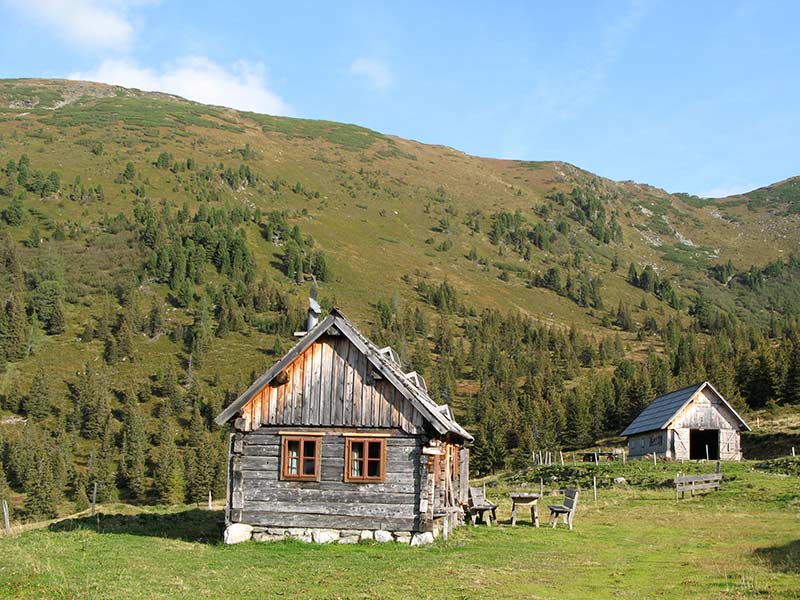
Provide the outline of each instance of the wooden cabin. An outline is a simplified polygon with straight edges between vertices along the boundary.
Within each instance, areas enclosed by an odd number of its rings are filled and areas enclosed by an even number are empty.
[[[463,504],[467,502],[471,437],[454,419],[448,407],[438,405],[429,397],[424,379],[414,372],[405,373],[394,350],[376,347],[336,308],[319,323],[313,299],[307,331],[296,345],[215,419],[218,424],[230,423],[229,476],[226,503],[226,542],[233,543],[251,538],[264,541],[294,537],[305,541],[350,543],[365,539],[425,544],[463,522]]]
[[[708,381],[658,396],[621,434],[628,437],[628,452],[631,457],[655,454],[670,459],[740,460],[742,456],[740,434],[741,430],[750,431],[749,427],[717,390]]]

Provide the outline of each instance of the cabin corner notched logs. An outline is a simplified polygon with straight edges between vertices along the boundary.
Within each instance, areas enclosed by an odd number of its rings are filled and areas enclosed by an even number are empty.
[[[439,406],[429,398],[423,379],[415,373],[404,374],[392,349],[377,349],[336,309],[303,337],[294,348],[217,417],[217,423],[232,422],[226,514],[227,525],[249,526],[255,539],[282,539],[285,535],[309,541],[348,542],[364,539],[394,540],[416,544],[428,542],[463,522],[462,505],[467,499],[470,435],[455,422],[447,406]],[[283,440],[294,440],[290,451]],[[297,471],[301,462],[305,473]]]

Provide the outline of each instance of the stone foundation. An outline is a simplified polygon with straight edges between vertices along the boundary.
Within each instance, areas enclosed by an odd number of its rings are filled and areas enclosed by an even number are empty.
[[[236,523],[229,525],[225,532],[224,538],[225,544],[234,544],[251,540],[259,542],[267,542],[289,540],[295,540],[309,543],[330,544],[328,543],[355,544],[364,541],[374,541],[380,543],[394,542],[414,546],[424,545],[432,543],[439,533],[438,527],[432,532],[391,531],[385,530],[346,530],[311,528],[267,528]]]

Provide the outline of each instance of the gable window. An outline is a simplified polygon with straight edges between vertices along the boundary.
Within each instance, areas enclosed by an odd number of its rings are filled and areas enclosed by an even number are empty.
[[[385,474],[385,439],[352,438],[346,438],[345,481],[352,482],[379,482],[384,480]]]
[[[319,437],[284,436],[282,447],[282,478],[293,480],[317,480],[319,476],[321,441]]]

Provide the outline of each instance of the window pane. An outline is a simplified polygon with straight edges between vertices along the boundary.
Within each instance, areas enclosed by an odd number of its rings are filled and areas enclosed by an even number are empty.
[[[316,440],[305,440],[304,443],[304,449],[303,453],[304,457],[316,457]]]
[[[364,444],[363,442],[357,442],[353,441],[350,446],[351,466],[350,477],[363,477]]]
[[[290,440],[287,444],[288,457],[287,468],[287,474],[292,475],[299,475],[299,464],[300,442],[296,440]]]
[[[368,446],[369,459],[379,459],[381,456],[381,442],[369,442]]]
[[[368,469],[367,476],[369,477],[380,478],[380,460],[368,460]]]
[[[315,458],[305,458],[303,461],[303,475],[310,476],[315,476]]]

